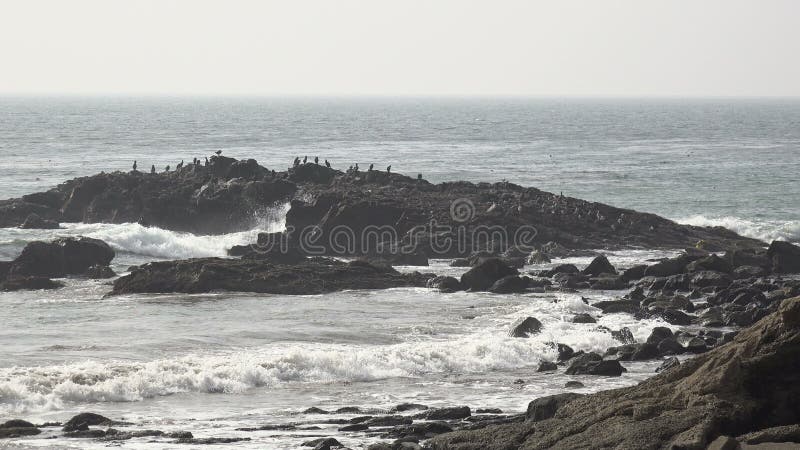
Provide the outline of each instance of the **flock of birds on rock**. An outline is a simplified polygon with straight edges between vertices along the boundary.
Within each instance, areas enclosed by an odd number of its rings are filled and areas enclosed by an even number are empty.
[[[304,156],[302,160],[298,157],[294,158],[293,165],[295,167],[308,163],[308,156]],[[346,173],[359,173],[359,168],[358,163],[350,166]],[[194,158],[192,164],[196,166],[200,165],[201,160],[197,158]],[[180,170],[184,165],[184,161],[182,159],[181,162],[176,165],[176,170]],[[328,168],[332,168],[331,163],[325,158],[324,165]],[[133,163],[133,171],[137,172],[138,165],[136,159]],[[156,171],[155,165],[151,165],[150,173],[155,175]],[[386,169],[386,173],[390,175],[392,166],[390,164]],[[313,162],[319,166],[319,157],[315,156]],[[171,168],[169,164],[164,168],[164,172],[169,172]],[[208,166],[209,162],[208,157],[205,157],[204,166]],[[374,164],[370,164],[368,171],[374,171]],[[218,156],[222,155],[222,150],[218,150],[214,153]],[[416,177],[420,180],[422,180],[422,175],[421,173]],[[276,173],[273,169],[272,174]]]

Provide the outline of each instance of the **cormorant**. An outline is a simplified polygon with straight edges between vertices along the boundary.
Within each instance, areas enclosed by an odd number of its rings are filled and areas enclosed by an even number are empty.
[[[208,157],[205,157],[205,166],[208,166],[209,162]]]
[[[214,153],[218,156],[221,155],[222,151],[223,150],[218,150]]]
[[[178,170],[182,168],[184,164],[184,162],[182,159],[181,162],[176,166],[176,170]]]
[[[422,175],[420,172],[417,177],[418,180],[422,180]]]
[[[319,158],[316,156],[315,155],[314,162],[314,163],[318,165],[319,163]]]
[[[357,172],[359,171],[359,167],[357,162],[354,167],[354,171]]]
[[[387,166],[387,169],[386,170],[388,175],[391,171],[391,165]]]
[[[156,169],[154,165],[151,165],[151,174],[155,174],[156,173]]]
[[[331,168],[331,164],[330,163],[326,158],[325,163],[325,164],[327,168]]]
[[[137,161],[135,160],[133,164],[133,170],[134,172],[137,171]]]
[[[372,171],[374,167],[374,164],[370,164],[369,169],[369,171]]]
[[[170,168],[170,167],[168,164],[165,168],[165,172],[169,172]]]
[[[302,160],[303,164],[306,164],[307,162],[307,158],[308,160],[307,156],[304,156],[303,161]]]
[[[294,166],[298,166],[300,163],[300,158],[298,157],[297,156],[294,160],[293,164]]]

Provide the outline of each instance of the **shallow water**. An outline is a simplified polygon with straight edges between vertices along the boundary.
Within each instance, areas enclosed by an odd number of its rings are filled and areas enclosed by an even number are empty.
[[[406,401],[438,406],[498,407],[508,412],[522,412],[532,398],[562,391],[569,378],[584,381],[588,392],[631,384],[650,376],[658,362],[625,364],[630,371],[620,378],[582,377],[535,373],[538,362],[556,357],[549,343],[562,341],[578,350],[602,351],[618,343],[596,326],[628,327],[642,340],[659,321],[636,321],[624,314],[601,315],[575,294],[494,295],[477,293],[438,294],[423,288],[341,292],[316,297],[242,294],[104,296],[110,289],[106,281],[69,280],[64,290],[0,293],[0,420],[17,416],[36,422],[65,419],[80,411],[98,412],[152,429],[192,431],[197,437],[246,436],[254,440],[236,445],[243,448],[289,448],[311,435],[340,436],[333,424],[320,430],[240,432],[236,428],[321,419],[297,414],[308,407],[384,409]],[[42,190],[71,177],[128,168],[134,158],[142,169],[201,157],[219,148],[232,157],[254,157],[269,167],[286,167],[295,155],[319,154],[339,167],[393,164],[394,171],[423,174],[432,181],[462,179],[512,182],[656,213],[697,225],[723,225],[748,236],[800,240],[800,185],[793,179],[800,168],[800,101],[732,101],[380,100],[331,100],[118,99],[0,99],[1,198]],[[104,239],[118,252],[112,267],[121,274],[130,266],[152,260],[223,255],[229,246],[253,242],[258,232],[281,230],[286,206],[265,213],[257,230],[220,236],[199,236],[130,224],[71,224],[62,230],[0,229],[0,259],[13,259],[30,240],[82,235]],[[545,324],[542,334],[528,339],[507,338],[511,325],[529,315]],[[613,265],[626,267],[670,253],[641,250],[609,253]],[[54,441],[45,434],[23,442],[37,446],[107,447],[107,443]],[[463,270],[435,260],[430,268],[403,268],[458,276]],[[573,324],[567,320],[580,311],[599,316],[599,324]],[[122,447],[170,448],[145,438],[123,442]],[[354,433],[339,439],[355,448],[375,440]],[[588,297],[590,303],[620,294],[594,291]],[[589,257],[553,261],[587,265]]]

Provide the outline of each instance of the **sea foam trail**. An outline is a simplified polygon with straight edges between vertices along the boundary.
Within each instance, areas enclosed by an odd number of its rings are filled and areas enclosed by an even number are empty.
[[[800,242],[800,221],[794,220],[787,220],[783,221],[773,220],[764,220],[756,221],[733,216],[711,217],[700,215],[695,215],[677,219],[676,222],[683,224],[699,226],[721,226],[729,229],[743,236],[759,239],[768,243],[774,240],[783,240],[796,243]]]

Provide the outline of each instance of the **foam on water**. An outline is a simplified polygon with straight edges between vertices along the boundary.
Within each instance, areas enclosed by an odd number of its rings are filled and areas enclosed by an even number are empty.
[[[703,215],[693,215],[688,217],[680,218],[676,220],[679,223],[698,226],[721,226],[729,229],[743,236],[759,239],[766,242],[770,242],[774,240],[782,240],[792,242],[800,242],[800,221],[796,220],[753,220],[732,216],[727,216],[711,217]]]

